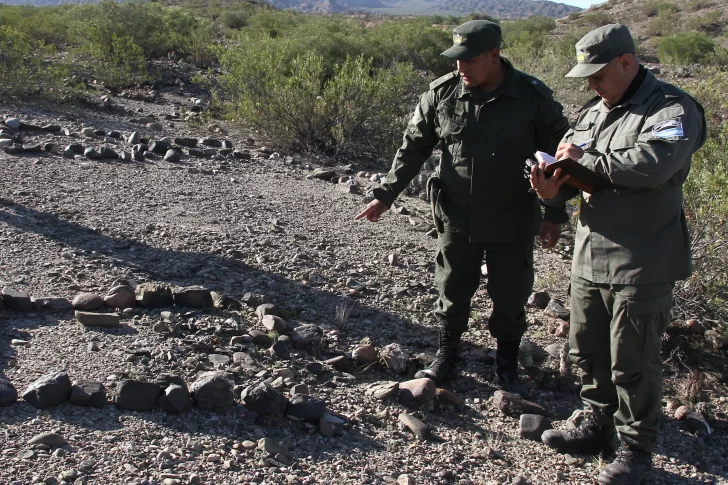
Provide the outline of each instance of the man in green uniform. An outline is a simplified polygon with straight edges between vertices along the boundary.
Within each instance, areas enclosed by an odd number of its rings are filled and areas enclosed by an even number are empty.
[[[571,158],[611,181],[611,187],[582,196],[572,269],[570,357],[583,371],[581,397],[588,413],[579,427],[569,431],[546,430],[541,439],[548,445],[562,451],[598,452],[612,447],[615,428],[621,444],[615,460],[601,471],[598,481],[602,484],[638,484],[652,469],[651,453],[657,440],[661,411],[662,373],[660,338],[669,323],[674,282],[689,277],[692,268],[690,242],[683,206],[682,187],[690,169],[691,155],[705,143],[706,125],[702,107],[683,91],[658,79],[636,60],[634,42],[627,27],[614,23],[589,32],[576,45],[578,64],[567,76],[585,78],[597,96],[583,107],[574,127],[566,134],[556,153],[556,159]],[[530,182],[547,204],[559,204],[578,194],[559,172],[546,179],[542,165],[533,168]]]
[[[457,70],[434,81],[420,98],[385,183],[374,192],[375,199],[356,217],[376,222],[417,174],[438,143],[443,148],[437,178],[428,184],[438,233],[435,280],[439,295],[434,314],[441,328],[438,356],[429,368],[418,373],[418,377],[431,377],[439,383],[451,376],[461,336],[467,327],[471,300],[479,285],[481,267],[484,255],[488,269],[488,293],[493,302],[493,310],[489,320],[489,330],[497,340],[497,373],[502,386],[513,392],[526,392],[517,374],[517,359],[520,340],[527,327],[524,307],[533,286],[533,238],[539,233],[544,247],[552,247],[560,236],[560,224],[568,220],[564,206],[546,208],[543,225],[539,200],[522,174],[525,162],[536,150],[553,151],[568,128],[568,123],[550,90],[540,81],[517,70],[500,56],[501,28],[495,23],[480,20],[468,22],[454,29],[454,45],[442,54],[458,61]]]

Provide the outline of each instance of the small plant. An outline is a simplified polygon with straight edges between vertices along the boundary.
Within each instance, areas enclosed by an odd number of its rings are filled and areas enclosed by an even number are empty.
[[[708,63],[716,52],[716,47],[715,43],[711,38],[704,34],[696,32],[685,32],[663,38],[660,42],[658,48],[658,56],[661,62],[666,64],[683,65],[698,63]]]
[[[345,300],[338,303],[335,308],[334,320],[336,327],[343,327],[347,323],[351,313],[352,308],[352,304]]]

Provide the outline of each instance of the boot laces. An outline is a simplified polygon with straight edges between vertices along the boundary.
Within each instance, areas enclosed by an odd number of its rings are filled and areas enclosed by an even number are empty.
[[[578,439],[587,437],[599,431],[601,427],[596,421],[596,419],[590,414],[586,414],[583,420],[578,427],[568,431],[568,433],[572,438],[576,438]]]
[[[627,465],[630,465],[635,456],[635,452],[628,447],[623,444],[617,452],[616,456],[614,461],[620,463]]]

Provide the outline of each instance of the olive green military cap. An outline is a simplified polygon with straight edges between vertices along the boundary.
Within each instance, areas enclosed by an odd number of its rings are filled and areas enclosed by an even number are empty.
[[[487,51],[501,47],[502,37],[500,25],[489,21],[481,20],[471,20],[453,29],[453,46],[441,54],[455,60],[467,60],[475,57]]]
[[[621,24],[610,24],[591,31],[575,44],[578,64],[565,76],[577,78],[588,77],[596,73],[609,63],[613,58],[629,53],[635,53],[635,44],[630,32],[627,27]]]

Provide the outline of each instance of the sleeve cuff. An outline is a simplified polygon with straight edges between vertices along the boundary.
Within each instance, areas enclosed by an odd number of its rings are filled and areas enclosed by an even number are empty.
[[[373,189],[373,196],[378,200],[386,205],[391,208],[392,205],[397,197],[393,193],[386,189],[381,187]]]
[[[551,206],[543,204],[544,210],[544,221],[557,224],[563,224],[569,221],[569,217],[566,211],[565,203],[564,205],[563,203],[557,206]]]

